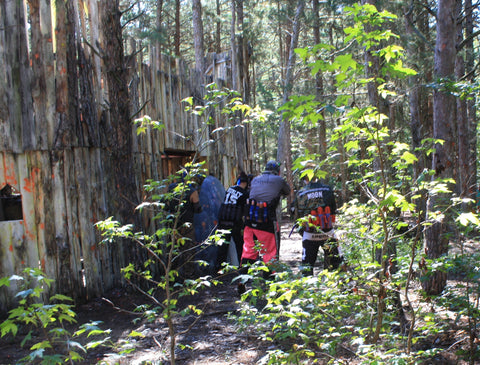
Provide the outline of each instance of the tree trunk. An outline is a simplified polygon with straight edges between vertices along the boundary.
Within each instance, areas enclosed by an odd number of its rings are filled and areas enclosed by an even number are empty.
[[[230,39],[231,59],[232,81],[232,89],[237,90],[239,84],[238,75],[238,56],[237,52],[236,29],[236,0],[231,0],[231,18]]]
[[[456,192],[459,197],[468,197],[469,193],[469,182],[470,178],[469,173],[469,136],[467,112],[467,103],[465,99],[457,97],[456,103],[457,121],[458,158],[458,169],[455,178],[457,183],[456,186],[457,187]],[[459,52],[456,56],[455,65],[455,75],[457,80],[461,80],[465,74],[465,61],[463,57],[463,53]],[[463,40],[463,22],[457,25],[457,35],[456,44],[458,48]],[[456,7],[457,19],[461,19],[462,15],[462,2],[458,1]]]
[[[318,146],[317,150],[311,152],[319,153],[320,160],[325,160],[327,156],[326,123],[324,110],[323,107],[321,112],[322,118],[318,122]],[[314,25],[313,29],[314,37],[314,44],[320,44],[320,32],[319,9],[319,0],[313,0],[313,7]],[[321,102],[324,94],[323,75],[319,72],[315,75],[316,95],[316,100]]]
[[[425,168],[430,168],[432,162],[430,157],[418,149],[422,144],[422,140],[433,135],[433,124],[431,107],[432,103],[428,91],[424,85],[432,82],[431,78],[430,65],[424,61],[427,50],[425,46],[426,43],[424,39],[418,39],[416,32],[415,23],[422,34],[428,39],[430,31],[427,16],[420,4],[411,4],[411,7],[405,9],[405,25],[407,40],[407,50],[410,62],[415,65],[419,65],[416,70],[418,74],[410,77],[408,81],[410,90],[408,97],[410,113],[410,129],[412,137],[412,150],[418,159],[418,161],[414,166],[414,181],[418,178]],[[426,212],[426,197],[423,193],[421,198],[415,199],[416,209],[424,221]]]
[[[180,5],[180,0],[175,0],[175,26],[174,47],[174,51],[176,56],[180,57],[181,55],[180,49],[181,39],[181,26]],[[202,32],[202,38],[203,36],[203,30]]]
[[[472,97],[466,101],[467,119],[469,134],[470,138],[468,142],[469,149],[467,161],[469,161],[468,168],[468,182],[467,186],[468,190],[468,196],[472,199],[476,199],[477,185],[477,123],[476,112],[475,95],[471,95]],[[475,82],[474,72],[476,59],[474,47],[474,29],[473,8],[471,0],[465,0],[465,36],[466,40],[465,44],[466,52],[466,80],[472,84]]]
[[[231,23],[231,56],[232,78],[232,89],[241,92],[240,85],[238,51],[236,34],[237,12],[237,0],[231,0],[231,14],[232,18]],[[243,128],[237,127],[241,118],[240,112],[236,111],[233,123],[235,127],[233,131],[235,140],[235,148],[238,171],[245,171],[244,161],[245,157],[244,142],[244,133]]]
[[[388,101],[381,96],[378,91],[378,84],[377,79],[380,78],[380,59],[376,55],[378,50],[376,46],[372,46],[370,49],[365,51],[366,77],[376,81],[372,81],[367,84],[367,89],[369,104],[375,107],[378,112],[388,117],[390,116],[390,110]],[[388,160],[389,159],[385,158],[388,153],[385,146],[386,141],[383,141],[381,146],[379,148],[378,155],[374,160],[373,164],[376,171],[383,171],[384,180],[388,179],[387,175],[389,171]],[[387,242],[387,247],[382,248],[388,257],[381,257],[381,250],[377,248],[376,257],[378,262],[384,266],[389,258],[396,259],[396,245],[394,241]],[[377,6],[376,0],[364,0],[362,4],[371,4]],[[365,27],[367,32],[372,32],[374,29],[367,24]],[[379,122],[376,128],[381,128],[384,126]],[[392,269],[393,274],[395,271],[395,264]],[[385,184],[388,182],[384,181],[381,183]],[[390,130],[392,134],[394,130]]]
[[[202,11],[201,0],[193,0],[192,5],[192,9],[193,31],[195,58],[195,68],[198,74],[197,76],[203,79],[203,75],[205,70],[204,51],[204,44],[203,39],[204,35],[203,28]]]
[[[250,104],[249,60],[249,55],[247,42],[246,35],[246,30],[244,24],[244,13],[243,0],[236,0],[236,5],[237,19],[238,29],[240,30],[237,43],[238,45],[239,73],[241,85],[238,85],[241,87],[241,91],[244,103]]]
[[[160,35],[162,34],[163,14],[163,0],[157,0],[156,15],[156,30],[157,34],[155,44],[156,49],[157,53],[156,55],[157,59],[161,53],[162,47],[162,42],[160,42]]]
[[[300,18],[303,12],[304,6],[304,0],[299,0],[297,6],[293,28],[293,33],[291,39],[290,49],[284,83],[284,87],[282,104],[284,104],[288,101],[292,88],[294,67],[296,58],[294,50],[297,46],[300,32]],[[279,131],[278,140],[277,161],[285,164],[287,180],[290,186],[293,186],[291,152],[290,129],[290,121],[282,113]],[[288,201],[289,205],[293,200],[293,189],[292,190]]]
[[[454,174],[455,155],[457,151],[454,138],[455,132],[455,97],[449,93],[439,89],[435,89],[433,98],[434,107],[433,112],[434,131],[433,138],[443,140],[444,144],[436,144],[436,150],[433,157],[433,169],[435,173],[434,178],[452,178]],[[446,79],[453,80],[456,55],[455,43],[456,33],[456,0],[439,0],[437,18],[437,36],[435,48],[435,64],[434,71],[436,79]],[[427,205],[427,213],[440,211],[446,214],[433,219],[431,226],[426,227],[424,245],[425,256],[429,259],[436,259],[448,253],[448,235],[449,231],[448,226],[452,222],[452,218],[446,209],[450,204],[450,194],[430,195]],[[432,275],[422,282],[423,289],[430,295],[436,295],[441,293],[445,287],[447,278],[446,272],[434,271]]]
[[[284,53],[284,49],[283,32],[281,19],[280,14],[281,7],[280,2],[280,0],[277,0],[277,16],[278,22],[277,26],[278,48],[278,53],[280,65],[279,64],[280,70],[280,77],[282,80],[285,78],[284,75],[284,58],[285,60]]]
[[[220,0],[216,0],[216,9],[217,19],[216,24],[215,43],[215,52],[217,53],[221,53],[221,23],[220,19],[221,13],[220,4]]]
[[[127,80],[128,72],[125,64],[124,49],[122,39],[121,14],[119,10],[119,0],[103,2],[102,22],[105,42],[104,46],[104,60],[106,79],[106,87],[108,94],[110,118],[113,132],[110,141],[112,164],[114,170],[115,184],[114,188],[116,198],[114,202],[115,211],[119,213],[122,223],[132,223],[135,209],[139,201],[137,194],[133,164],[132,137],[132,124],[130,108],[130,100]]]

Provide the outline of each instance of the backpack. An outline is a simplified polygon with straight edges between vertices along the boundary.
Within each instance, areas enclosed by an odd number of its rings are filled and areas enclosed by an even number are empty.
[[[234,223],[242,220],[243,212],[243,206],[241,206],[233,204],[228,204],[222,203],[219,211],[218,218],[220,223],[230,223],[233,225]]]
[[[218,219],[221,226],[232,226],[241,222],[244,212],[244,206],[246,198],[249,194],[247,192],[238,186],[234,186],[227,189],[227,191],[224,200],[220,207],[218,215]]]
[[[319,227],[323,230],[328,230],[332,228],[332,225],[335,220],[336,208],[334,193],[330,186],[318,183],[313,183],[298,191],[295,201],[295,219],[309,216],[309,226],[313,225]]]

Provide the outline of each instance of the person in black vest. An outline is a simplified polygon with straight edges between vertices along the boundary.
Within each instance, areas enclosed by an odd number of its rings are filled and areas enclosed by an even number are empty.
[[[243,213],[248,195],[248,186],[249,180],[247,175],[243,172],[238,177],[236,184],[228,188],[225,195],[224,201],[221,206],[219,212],[219,216],[218,229],[226,230],[230,231],[223,235],[224,243],[219,246],[217,256],[217,269],[220,269],[222,264],[227,260],[229,245],[232,237],[235,245],[238,261],[240,262],[243,250],[243,228],[244,230]]]
[[[333,226],[335,221],[336,209],[336,204],[334,192],[330,186],[317,181],[307,181],[307,185],[297,192],[294,204],[295,212],[295,217],[298,220],[300,228],[299,232],[302,236],[302,272],[304,276],[309,276],[313,275],[313,268],[317,259],[319,248],[322,247],[324,254],[324,268],[330,270],[334,270],[338,268],[343,260]]]

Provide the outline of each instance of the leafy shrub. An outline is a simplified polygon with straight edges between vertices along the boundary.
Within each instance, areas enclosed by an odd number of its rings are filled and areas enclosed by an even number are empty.
[[[14,275],[8,278],[0,278],[0,286],[10,286],[12,281],[20,281],[20,291],[15,295],[18,299],[18,306],[10,311],[7,319],[0,324],[1,338],[10,335],[14,337],[20,335],[24,336],[21,345],[23,346],[30,342],[36,342],[30,346],[31,353],[21,359],[18,363],[33,364],[62,364],[68,362],[75,362],[83,360],[81,353],[86,354],[88,349],[102,345],[111,346],[108,338],[93,341],[83,345],[74,340],[84,334],[88,337],[108,334],[108,331],[101,330],[96,322],[81,325],[77,331],[73,334],[65,328],[65,324],[76,324],[76,314],[73,310],[72,299],[66,295],[57,294],[50,297],[47,302],[43,302],[43,298],[47,295],[46,291],[52,282],[39,268],[27,268],[23,270],[24,276]]]

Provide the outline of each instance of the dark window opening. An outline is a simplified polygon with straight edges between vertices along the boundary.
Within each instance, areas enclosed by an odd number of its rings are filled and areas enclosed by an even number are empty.
[[[23,218],[22,205],[21,196],[11,185],[7,184],[0,190],[0,221],[5,221],[22,220]]]
[[[163,163],[163,177],[165,178],[178,172],[182,166],[184,166],[187,162],[191,162],[192,159],[195,154],[195,151],[181,150],[169,149],[164,150],[162,155]]]

